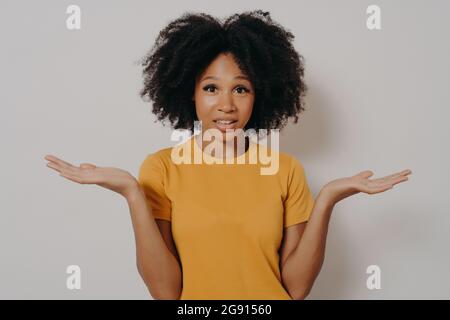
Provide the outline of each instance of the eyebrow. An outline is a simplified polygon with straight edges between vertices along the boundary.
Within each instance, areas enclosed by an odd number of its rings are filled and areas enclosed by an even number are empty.
[[[220,78],[213,76],[206,76],[208,77],[204,77],[204,78],[200,80],[203,81],[209,79],[217,80]],[[248,77],[246,76],[240,75],[242,76],[236,76],[235,79],[242,79],[250,81]]]

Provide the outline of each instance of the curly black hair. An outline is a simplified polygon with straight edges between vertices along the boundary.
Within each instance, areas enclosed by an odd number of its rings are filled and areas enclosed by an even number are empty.
[[[152,49],[141,61],[143,68],[144,86],[140,93],[140,98],[153,100],[153,112],[160,121],[168,118],[174,129],[188,129],[194,133],[194,121],[198,120],[195,108],[195,103],[192,99],[195,87],[195,80],[220,53],[231,53],[242,72],[249,77],[255,89],[255,97],[252,115],[244,129],[281,129],[287,124],[289,117],[295,117],[294,123],[298,123],[298,114],[304,110],[304,98],[307,88],[303,79],[304,73],[303,57],[294,49],[292,42],[294,38],[293,34],[271,19],[269,12],[257,10],[231,15],[222,22],[208,14],[187,12],[177,19],[171,22],[160,32]]]

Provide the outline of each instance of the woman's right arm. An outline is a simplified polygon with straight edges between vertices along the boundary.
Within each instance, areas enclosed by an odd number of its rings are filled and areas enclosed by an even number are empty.
[[[170,230],[166,225],[171,223],[165,221],[157,224],[146,201],[144,192],[137,183],[125,196],[129,206],[135,238],[137,266],[139,273],[144,281],[151,295],[156,299],[167,299],[174,300],[179,299],[182,287],[182,273],[176,250],[173,244],[172,237]]]
[[[170,222],[158,220],[156,223],[151,209],[147,204],[145,194],[135,177],[126,171],[117,168],[107,167],[98,167],[94,164],[84,163],[79,166],[75,166],[52,155],[48,155],[44,157],[48,162],[47,166],[57,171],[63,177],[80,184],[96,184],[120,194],[125,197],[129,206],[136,243],[137,265],[138,270],[153,298],[158,299],[179,299],[182,287],[182,277],[181,266],[171,233]]]

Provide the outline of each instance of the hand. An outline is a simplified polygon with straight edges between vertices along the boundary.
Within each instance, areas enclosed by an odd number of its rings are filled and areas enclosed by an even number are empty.
[[[334,204],[348,197],[361,192],[372,194],[380,193],[393,188],[394,185],[408,180],[408,175],[412,173],[411,170],[407,169],[397,173],[386,176],[385,177],[371,180],[367,178],[372,177],[373,172],[369,170],[364,171],[351,177],[347,177],[334,180],[326,184],[321,191],[333,205]]]
[[[79,168],[52,155],[48,155],[44,158],[49,161],[46,165],[60,173],[60,175],[72,181],[82,184],[95,184],[118,193],[126,197],[132,192],[133,188],[138,185],[137,180],[128,172],[117,168],[107,167],[98,167],[93,164],[87,163],[82,163]]]

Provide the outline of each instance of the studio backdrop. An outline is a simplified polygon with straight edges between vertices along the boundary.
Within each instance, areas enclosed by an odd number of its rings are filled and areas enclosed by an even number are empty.
[[[246,11],[260,9],[266,11],[295,36],[295,48],[304,58],[306,82],[308,86],[305,109],[296,124],[291,122],[280,132],[280,149],[301,160],[314,197],[327,181],[371,169],[379,177],[407,168],[414,172],[409,181],[382,194],[370,195],[362,193],[337,203],[331,219],[324,264],[308,299],[450,299],[450,257],[447,250],[450,239],[449,137],[450,101],[449,79],[450,69],[449,20],[450,3],[443,1],[358,1],[190,1],[1,1],[0,5],[0,97],[1,113],[0,290],[0,299],[152,299],[136,268],[135,243],[127,202],[120,195],[94,185],[80,185],[64,179],[45,165],[44,155],[52,154],[78,165],[84,162],[125,169],[136,177],[144,157],[158,150],[175,145],[171,138],[172,129],[158,121],[151,111],[151,104],[139,97],[142,81],[140,59],[149,51],[162,27],[185,12],[203,12],[219,18]],[[81,288],[70,288],[67,280],[77,269],[81,275]]]

